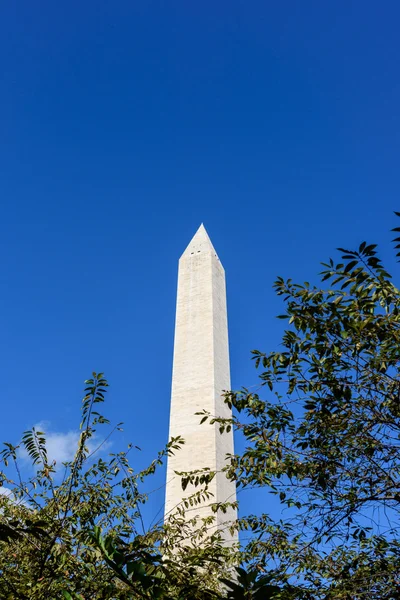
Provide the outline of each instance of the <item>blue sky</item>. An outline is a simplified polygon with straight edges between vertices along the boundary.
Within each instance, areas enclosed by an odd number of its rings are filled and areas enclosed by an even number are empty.
[[[144,465],[167,440],[177,268],[177,259],[203,220],[227,273],[233,387],[256,385],[258,379],[249,357],[251,349],[272,350],[278,345],[283,324],[273,316],[283,311],[271,287],[276,275],[314,280],[321,261],[332,255],[336,246],[354,246],[365,239],[382,244],[382,254],[393,268],[389,229],[395,225],[391,211],[399,209],[400,94],[398,25],[400,12],[398,2],[274,2],[237,0],[201,3],[148,1],[22,2],[3,4],[0,10],[0,290],[2,303],[0,352],[2,409],[0,440],[17,441],[21,432],[39,422],[46,422],[55,446],[73,438],[79,416],[82,382],[93,370],[104,371],[111,384],[105,413],[114,421],[125,421],[125,432],[113,442],[115,450],[131,441],[144,449],[133,457],[134,466]],[[148,508],[149,518],[159,510],[163,494],[153,496]],[[252,509],[252,499],[243,499],[243,511]]]

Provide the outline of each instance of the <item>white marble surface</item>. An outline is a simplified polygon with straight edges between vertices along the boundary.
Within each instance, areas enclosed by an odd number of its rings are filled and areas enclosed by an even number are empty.
[[[165,517],[174,512],[184,496],[188,496],[193,489],[189,488],[183,493],[180,478],[173,472],[194,470],[206,467],[219,472],[209,488],[214,498],[200,507],[194,507],[188,511],[188,518],[198,513],[201,517],[213,514],[209,506],[210,502],[236,501],[235,485],[220,472],[225,463],[226,453],[233,453],[233,433],[219,434],[218,424],[211,425],[207,423],[200,425],[200,417],[194,414],[206,408],[213,415],[229,417],[231,412],[221,397],[222,391],[230,389],[230,377],[225,274],[221,263],[202,224],[179,261],[177,301],[169,437],[182,436],[186,445],[168,460]],[[232,538],[226,530],[227,523],[236,518],[236,512],[232,508],[227,514],[217,513],[215,525],[223,532],[227,542],[236,540],[236,535]]]

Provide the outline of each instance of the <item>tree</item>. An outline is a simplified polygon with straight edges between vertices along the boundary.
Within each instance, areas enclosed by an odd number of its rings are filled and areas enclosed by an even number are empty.
[[[60,482],[54,466],[48,459],[44,434],[34,429],[25,433],[21,441],[37,471],[29,481],[23,481],[18,458],[18,446],[6,443],[1,455],[3,469],[0,473],[1,484],[12,488],[12,496],[0,495],[0,598],[18,600],[85,599],[117,599],[156,598],[168,600],[220,598],[218,578],[227,575],[228,553],[221,545],[219,535],[206,536],[206,526],[200,522],[196,528],[189,528],[181,518],[165,527],[161,523],[145,531],[140,510],[148,497],[140,491],[141,481],[152,475],[168,454],[178,450],[183,441],[178,438],[172,439],[146,470],[135,474],[128,461],[129,450],[94,459],[97,451],[89,446],[97,427],[109,422],[96,409],[104,400],[108,384],[102,373],[93,373],[93,377],[87,381],[82,406],[81,434],[74,460],[64,465],[64,476]],[[180,548],[178,543],[184,535],[200,537],[203,541]],[[202,493],[196,492],[190,501],[199,501]],[[201,575],[205,567],[210,576],[206,579]]]
[[[254,572],[237,569],[237,576],[233,577],[234,565],[238,563],[237,551],[224,547],[219,531],[210,533],[208,520],[186,519],[184,507],[210,500],[206,485],[212,475],[196,476],[196,481],[203,486],[186,497],[176,515],[165,524],[159,523],[146,531],[140,510],[148,497],[140,491],[141,483],[155,472],[169,453],[178,451],[184,441],[180,438],[173,438],[147,469],[136,474],[129,465],[128,456],[130,449],[94,460],[104,441],[95,450],[90,444],[99,425],[108,424],[108,420],[97,410],[99,404],[104,402],[108,384],[102,373],[93,373],[93,377],[87,381],[82,406],[81,434],[74,459],[65,465],[61,482],[55,464],[48,461],[45,434],[34,429],[23,434],[22,443],[36,469],[36,474],[27,481],[23,481],[19,464],[19,447],[5,442],[0,458],[3,468],[0,472],[0,486],[6,485],[13,492],[9,495],[0,495],[0,598],[17,600],[51,600],[61,598],[68,600],[128,600],[139,599],[180,600],[207,600],[259,598],[274,598],[278,587],[271,584],[270,578],[257,579]]]
[[[400,331],[400,291],[393,283],[377,254],[375,246],[363,242],[357,251],[339,249],[343,258],[337,265],[331,260],[322,267],[322,285],[298,284],[278,278],[275,284],[276,293],[283,298],[286,312],[278,317],[288,321],[280,349],[269,353],[253,351],[254,364],[259,370],[265,398],[246,389],[226,394],[226,401],[237,410],[232,420],[224,420],[203,412],[202,417],[219,421],[222,428],[233,425],[245,438],[248,447],[243,454],[232,457],[230,475],[237,480],[239,488],[262,487],[276,495],[282,505],[282,519],[274,519],[268,514],[258,514],[240,518],[241,529],[251,529],[254,537],[243,550],[242,560],[274,576],[279,583],[292,582],[296,587],[295,598],[330,599],[388,599],[400,598]]]

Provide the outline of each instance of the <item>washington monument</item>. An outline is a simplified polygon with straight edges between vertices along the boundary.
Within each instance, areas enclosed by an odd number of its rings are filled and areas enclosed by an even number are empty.
[[[210,503],[236,502],[236,484],[228,480],[221,470],[226,464],[226,455],[233,453],[233,432],[219,434],[219,424],[200,423],[201,418],[195,413],[204,409],[214,416],[230,418],[231,412],[221,396],[224,390],[230,390],[230,377],[225,272],[205,228],[201,225],[181,257],[179,264],[172,383],[169,438],[180,436],[186,441],[181,449],[168,459],[165,513],[165,518],[174,513],[184,497],[194,492],[195,488],[189,486],[185,493],[182,489],[181,478],[174,473],[206,468],[218,473],[208,486],[213,497],[187,511],[187,519],[197,516],[203,518],[211,515],[216,519],[209,532],[219,530],[228,544],[237,540],[237,535],[231,536],[228,530],[229,524],[236,519],[236,510],[230,507],[227,513],[211,512]]]

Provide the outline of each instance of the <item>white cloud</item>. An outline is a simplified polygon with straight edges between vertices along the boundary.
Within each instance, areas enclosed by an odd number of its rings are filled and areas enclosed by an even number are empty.
[[[76,431],[70,431],[65,433],[57,432],[45,432],[48,460],[51,464],[54,460],[58,466],[62,463],[70,461],[74,458],[78,445],[80,434]],[[43,425],[39,424],[36,428],[40,431],[44,430]]]
[[[72,461],[77,451],[80,435],[79,431],[73,430],[66,432],[56,432],[51,430],[49,423],[44,422],[40,422],[35,425],[35,430],[45,434],[48,461],[51,464],[54,460],[59,468],[62,463]],[[89,441],[87,445],[90,453],[97,449],[103,441],[94,435]],[[28,454],[25,448],[21,448],[21,457],[26,460],[29,460]],[[110,447],[110,442],[105,442],[100,449],[103,451]]]

